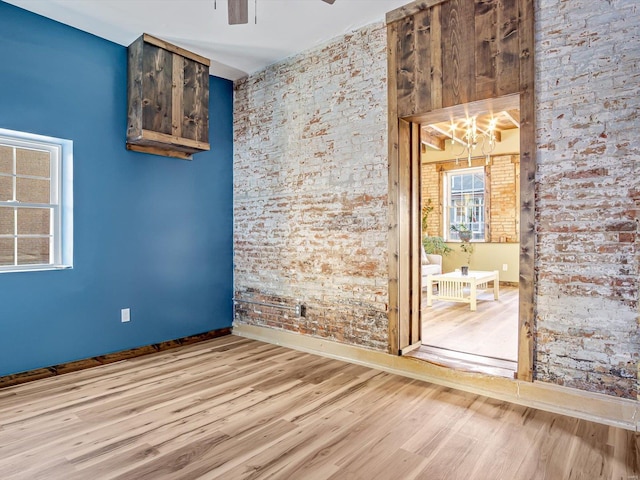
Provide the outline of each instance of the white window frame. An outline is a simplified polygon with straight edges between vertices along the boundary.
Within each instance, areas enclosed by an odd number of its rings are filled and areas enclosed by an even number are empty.
[[[486,242],[486,227],[489,220],[486,215],[488,199],[486,193],[486,188],[487,176],[484,167],[472,167],[468,168],[451,170],[445,172],[443,180],[443,204],[446,208],[443,208],[443,237],[450,242],[460,242],[459,238],[455,233],[451,231],[450,215],[451,201],[451,177],[459,175],[471,175],[481,173],[484,179],[484,186],[482,211],[483,225],[481,238],[472,238],[470,242]]]
[[[73,267],[73,142],[69,140],[4,129],[0,129],[0,145],[33,150],[46,151],[50,153],[50,204],[40,204],[20,203],[14,198],[7,201],[0,198],[0,206],[20,208],[51,208],[52,214],[52,224],[50,242],[50,263],[46,264],[6,265],[0,265],[0,273],[52,270],[68,269]],[[19,237],[15,229],[11,238]],[[15,166],[15,162],[13,176],[15,182]],[[13,255],[17,264],[17,255]],[[1,234],[0,237],[7,238]]]

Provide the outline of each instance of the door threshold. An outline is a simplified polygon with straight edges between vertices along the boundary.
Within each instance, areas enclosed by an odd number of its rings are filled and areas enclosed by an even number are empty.
[[[510,378],[515,378],[517,371],[517,362],[509,360],[482,356],[465,353],[427,345],[422,345],[419,348],[408,353],[404,356],[415,358],[452,369],[478,373],[483,373],[489,375]]]

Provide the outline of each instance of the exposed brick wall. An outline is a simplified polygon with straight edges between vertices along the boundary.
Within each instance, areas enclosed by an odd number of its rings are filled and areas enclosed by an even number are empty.
[[[638,324],[638,206],[632,197],[639,188],[640,137],[638,133],[640,101],[640,6],[636,0],[591,1],[536,0],[536,9],[537,185],[537,318],[535,375],[538,379],[582,389],[636,399],[640,338]]]
[[[307,317],[297,318],[292,311],[244,304],[236,309],[236,322],[271,326],[382,350],[387,347],[387,147],[385,30],[378,24],[268,68],[237,84],[235,111],[234,195],[235,199],[235,296],[291,306],[299,301],[308,307]],[[540,380],[632,399],[638,395],[637,373],[640,345],[638,305],[640,187],[638,183],[640,83],[640,12],[636,0],[536,0],[536,66],[537,136],[535,377]]]
[[[493,156],[489,167],[490,177],[490,235],[489,242],[519,242],[519,214],[520,206],[517,198],[519,178],[519,157],[510,155]]]
[[[290,306],[300,303],[306,305],[306,317],[297,317],[294,311],[251,304],[237,304],[235,322],[270,326],[385,351],[388,343],[387,203],[388,181],[386,59],[386,29],[381,23],[360,30],[315,49],[289,59],[237,83],[234,111],[234,134],[235,296],[242,299]]]
[[[442,206],[441,179],[441,175],[437,168],[437,164],[433,163],[423,163],[421,166],[421,178],[422,198],[423,206],[430,199],[430,204],[433,209],[430,213],[427,220],[427,234],[431,236],[442,236],[442,229],[441,222],[443,213]]]
[[[489,202],[490,213],[489,218],[489,242],[519,242],[519,209],[517,181],[519,181],[519,155],[499,155],[491,158],[490,164],[486,167],[488,172],[490,197]],[[428,218],[428,234],[432,236],[443,236],[442,222],[443,214],[443,178],[442,169],[451,170],[468,168],[467,164],[456,165],[455,161],[443,163],[423,163],[421,169],[422,202],[427,202],[430,198],[433,209]],[[484,160],[477,164],[484,165]]]

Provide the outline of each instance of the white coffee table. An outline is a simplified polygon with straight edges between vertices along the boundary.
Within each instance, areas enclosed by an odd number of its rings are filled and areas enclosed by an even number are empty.
[[[499,300],[499,271],[476,271],[470,270],[467,275],[463,275],[458,271],[443,274],[427,276],[427,306],[432,306],[433,299],[466,303],[470,303],[470,311],[477,311],[477,288],[487,288],[488,281],[493,281],[494,300]],[[438,292],[435,296],[433,293],[433,287],[436,282],[438,285]]]

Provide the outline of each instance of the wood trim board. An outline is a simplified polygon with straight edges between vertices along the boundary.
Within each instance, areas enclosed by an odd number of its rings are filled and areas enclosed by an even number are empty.
[[[175,348],[180,346],[187,345],[231,334],[231,328],[224,328],[153,344],[120,351],[56,365],[0,377],[0,388],[3,388],[28,382],[107,364]]]

